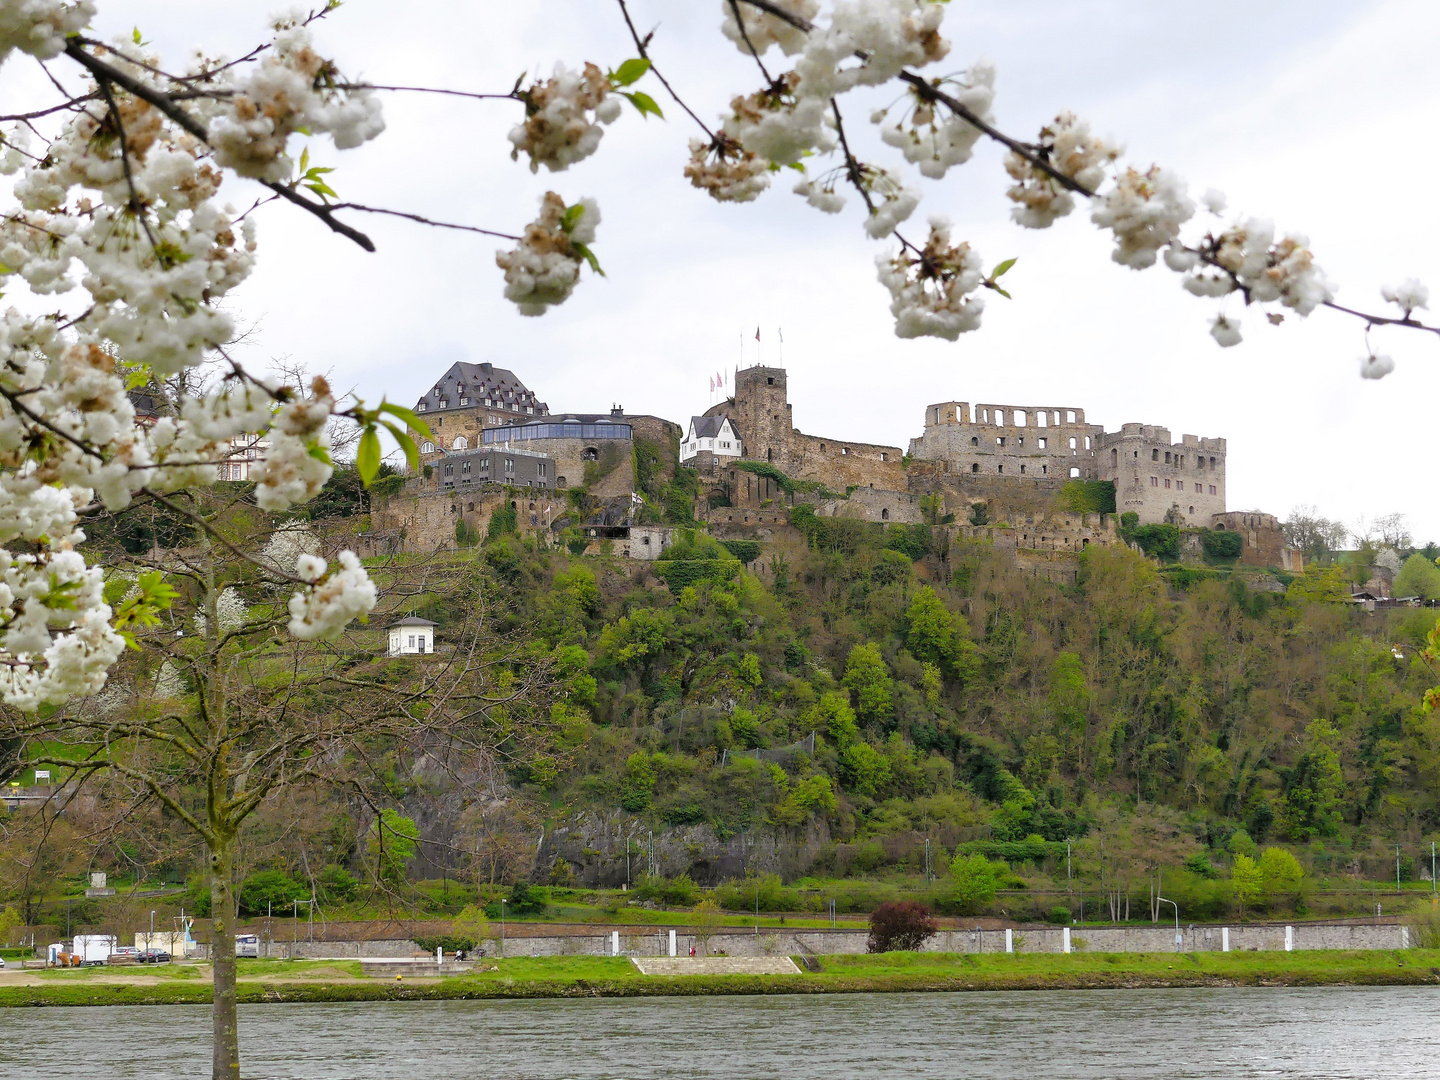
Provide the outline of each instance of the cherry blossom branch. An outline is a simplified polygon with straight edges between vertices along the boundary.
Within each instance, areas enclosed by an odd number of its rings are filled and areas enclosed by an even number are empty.
[[[648,45],[654,34],[653,30],[642,39],[633,22],[625,0],[617,0],[620,10],[641,58],[650,62],[650,72],[655,75],[670,96],[706,134],[713,143],[716,138],[715,134],[679,96],[662,73],[658,70],[648,52]]]
[[[86,51],[78,38],[69,38],[64,51],[99,80],[108,80],[156,108],[196,138],[209,145],[208,131],[200,122],[176,105],[167,95],[152,88]],[[263,184],[281,197],[319,218],[334,231],[350,239],[368,252],[376,251],[373,242],[363,233],[335,218],[331,207],[311,201],[290,188],[275,182],[267,182]]]
[[[368,83],[337,83],[335,88],[348,91],[363,90],[402,92],[412,92],[451,96],[480,100],[504,100],[523,101],[515,91],[504,93],[487,93],[471,92],[442,88],[374,84]]]
[[[738,5],[738,0],[728,0],[729,6],[735,19],[738,30],[743,41],[756,63],[767,83],[773,85],[775,81],[769,73],[755,47],[751,41]]]
[[[402,218],[433,227],[471,232],[519,242],[523,237],[473,226],[437,221],[412,213],[348,202],[343,202],[330,205],[333,210],[347,209]]]

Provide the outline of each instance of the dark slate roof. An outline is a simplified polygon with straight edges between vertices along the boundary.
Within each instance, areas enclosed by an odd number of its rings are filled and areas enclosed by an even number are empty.
[[[548,406],[536,397],[511,370],[497,367],[488,362],[476,364],[457,361],[417,403],[425,402],[427,411],[458,408],[461,387],[470,403],[467,408],[485,407],[480,404],[486,397],[508,405],[533,406],[537,415],[548,414]]]
[[[692,416],[691,422],[696,438],[712,438],[719,435],[722,426],[729,418],[723,414],[718,415]]]
[[[408,616],[390,624],[388,628],[414,626],[437,626],[435,622],[414,616]]]

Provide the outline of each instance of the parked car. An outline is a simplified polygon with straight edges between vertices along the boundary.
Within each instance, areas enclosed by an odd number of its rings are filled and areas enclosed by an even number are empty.
[[[142,964],[149,963],[153,963],[157,964],[170,962],[172,958],[170,953],[162,950],[153,949],[141,952],[138,957],[138,962]]]
[[[0,957],[0,969],[3,969],[5,966],[5,961],[3,957]]]
[[[108,959],[109,963],[121,963],[132,962],[137,961],[141,951],[136,947],[130,946],[122,946],[112,950]]]

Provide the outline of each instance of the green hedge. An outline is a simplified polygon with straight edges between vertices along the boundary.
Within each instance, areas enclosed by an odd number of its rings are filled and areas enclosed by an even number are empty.
[[[749,540],[721,540],[719,544],[743,563],[747,565],[755,560],[761,552],[761,546],[757,541]]]
[[[1071,479],[1063,485],[1058,496],[1059,505],[1064,509],[1076,513],[1116,513],[1115,487],[1113,481],[1082,480]]]
[[[1241,553],[1243,545],[1242,536],[1237,532],[1226,530],[1206,530],[1201,534],[1202,546],[1206,555],[1217,560],[1237,559]]]

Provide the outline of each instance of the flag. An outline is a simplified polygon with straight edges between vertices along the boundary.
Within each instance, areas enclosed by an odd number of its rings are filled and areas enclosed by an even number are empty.
[[[761,340],[760,329],[757,325],[757,330],[755,335],[755,339],[757,342]]]
[[[710,392],[714,392],[716,388],[714,380],[712,376],[709,381],[710,385]]]
[[[717,386],[724,386],[724,378],[723,374],[718,373],[715,377],[715,381]]]
[[[783,344],[783,330],[777,328],[777,334],[779,342]]]

